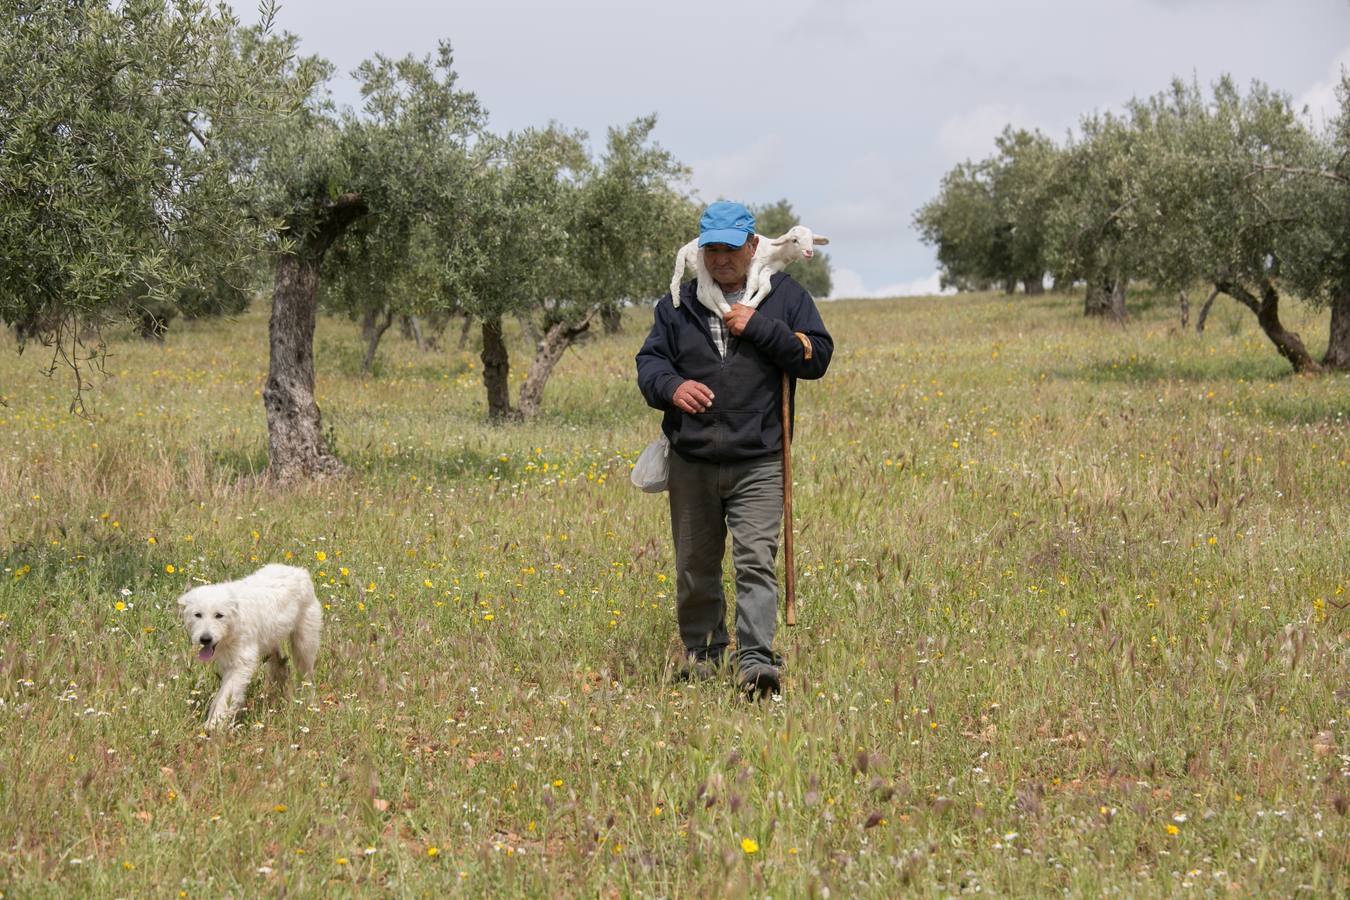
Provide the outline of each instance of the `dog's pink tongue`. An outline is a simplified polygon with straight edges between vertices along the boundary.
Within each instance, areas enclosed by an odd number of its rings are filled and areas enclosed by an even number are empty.
[[[203,662],[208,662],[213,658],[215,651],[215,646],[213,645],[208,647],[204,647],[198,654],[198,659]]]

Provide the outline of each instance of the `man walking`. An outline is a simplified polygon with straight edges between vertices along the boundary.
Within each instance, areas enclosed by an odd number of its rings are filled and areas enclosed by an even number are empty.
[[[834,346],[810,294],[785,273],[773,275],[771,291],[755,309],[742,304],[747,273],[758,242],[753,215],[741,204],[721,201],[708,206],[701,217],[699,243],[708,270],[732,308],[723,316],[711,313],[696,300],[696,279],[683,284],[678,309],[668,294],[656,304],[654,325],[636,359],[639,386],[648,405],[665,412],[662,427],[672,447],[668,485],[676,566],[676,614],[686,657],[683,673],[692,680],[712,676],[725,661],[729,639],[721,574],[727,531],[731,533],[735,583],[738,687],[754,697],[780,691],[780,671],[772,646],[777,624],[778,590],[775,566],[783,507],[783,424],[781,411],[782,372],[788,373],[793,397],[797,378],[817,379],[825,375]]]

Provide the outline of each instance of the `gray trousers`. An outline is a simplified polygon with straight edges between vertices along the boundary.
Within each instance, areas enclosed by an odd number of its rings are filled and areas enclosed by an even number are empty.
[[[739,665],[774,661],[771,647],[777,625],[778,592],[775,563],[783,512],[782,453],[739,462],[711,463],[687,460],[670,452],[668,489],[676,560],[676,611],[681,639],[687,652],[702,657],[718,657],[727,649],[726,600],[721,581],[727,531],[731,531],[735,584],[737,652]]]

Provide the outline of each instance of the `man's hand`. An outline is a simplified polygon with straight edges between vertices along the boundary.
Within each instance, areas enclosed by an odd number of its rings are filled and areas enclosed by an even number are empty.
[[[749,319],[755,314],[755,309],[743,304],[737,303],[732,305],[729,311],[724,314],[724,321],[730,333],[734,336],[741,336]]]
[[[672,398],[674,405],[685,413],[696,414],[706,411],[711,405],[714,396],[712,392],[705,384],[692,380],[687,380],[678,386]]]

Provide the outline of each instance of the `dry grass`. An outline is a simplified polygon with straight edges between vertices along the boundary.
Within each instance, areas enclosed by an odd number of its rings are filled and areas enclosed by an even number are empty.
[[[0,486],[4,567],[0,594],[0,890],[7,895],[322,894],[891,895],[898,891],[1168,895],[1184,888],[1259,896],[1350,891],[1350,639],[1345,378],[1292,378],[1242,310],[1221,307],[1203,338],[1177,332],[1166,308],[1144,308],[1126,330],[1083,321],[1070,299],[982,296],[825,306],[840,349],[828,380],[802,388],[796,471],[801,627],[779,633],[789,672],[783,701],[756,707],[736,700],[729,684],[674,685],[669,535],[663,502],[627,485],[627,466],[657,429],[633,386],[632,360],[647,314],[631,312],[626,334],[594,340],[564,362],[537,422],[493,430],[482,423],[482,391],[472,355],[387,346],[378,378],[362,380],[353,326],[319,323],[320,403],[354,477],[274,495],[252,477],[264,466],[265,315],[184,325],[163,348],[118,340],[88,421],[66,415],[66,384],[41,379],[31,357],[0,356]],[[316,682],[287,697],[254,696],[234,733],[207,739],[198,729],[215,678],[192,661],[171,606],[191,578],[224,579],[284,559],[310,566],[329,611]],[[1293,321],[1308,336],[1326,333],[1324,318]]]

